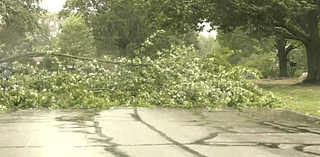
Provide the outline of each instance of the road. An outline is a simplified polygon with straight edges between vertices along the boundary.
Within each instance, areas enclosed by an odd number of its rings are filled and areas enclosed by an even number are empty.
[[[173,109],[156,108],[152,109],[136,108],[117,108],[103,111],[75,110],[53,110],[24,110],[0,114],[0,157],[7,157],[122,157],[245,157],[313,157],[320,156],[320,120],[301,115],[288,111],[276,111],[247,109],[242,111],[227,109],[220,111]]]

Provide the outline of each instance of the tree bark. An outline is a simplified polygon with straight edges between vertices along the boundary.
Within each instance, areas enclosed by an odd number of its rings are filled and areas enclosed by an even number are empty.
[[[304,44],[306,48],[307,53],[308,69],[308,75],[305,81],[305,82],[314,83],[318,82],[320,78],[320,43],[319,29],[318,25],[319,23],[318,12],[319,14],[318,10],[313,10],[309,12],[306,19],[308,26],[307,24],[309,31],[309,38]]]
[[[282,77],[286,77],[290,76],[288,74],[287,65],[288,61],[287,57],[288,53],[286,53],[286,44],[287,42],[284,37],[281,36],[276,39],[276,46],[278,50],[278,54],[277,55],[279,62],[279,69],[280,75],[278,76]]]
[[[310,83],[317,83],[315,82],[319,81],[320,68],[319,66],[320,56],[319,58],[320,51],[319,47],[317,43],[310,43],[305,45],[307,53],[308,70],[308,74],[306,80],[303,82]]]

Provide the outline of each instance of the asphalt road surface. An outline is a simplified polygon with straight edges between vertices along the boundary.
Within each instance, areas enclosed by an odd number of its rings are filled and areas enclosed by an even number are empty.
[[[241,111],[228,109],[219,111],[172,109],[156,108],[152,109],[134,108],[118,108],[104,111],[72,110],[67,111],[59,110],[25,110],[0,114],[0,157],[7,157],[122,157],[245,157],[313,157],[320,156],[320,120],[297,114],[289,111],[247,110]]]

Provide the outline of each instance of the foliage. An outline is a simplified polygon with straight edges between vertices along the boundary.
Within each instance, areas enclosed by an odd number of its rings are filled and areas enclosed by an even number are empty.
[[[54,63],[60,71],[50,71],[43,69],[36,68],[31,65],[25,65],[16,63],[15,66],[16,74],[7,82],[3,82],[8,88],[1,90],[1,104],[5,105],[8,108],[40,108],[45,107],[58,108],[96,108],[103,109],[108,108],[108,97],[104,96],[97,97],[91,90],[91,82],[102,81],[91,77],[87,74],[85,76],[83,72],[73,73],[69,72],[63,67],[61,63]],[[93,67],[92,63],[88,68]]]
[[[253,68],[258,69],[262,74],[264,78],[273,77],[278,77],[279,71],[279,66],[277,58],[275,53],[271,52],[267,53],[264,53],[259,55],[257,54],[252,54],[250,57],[246,58],[242,58],[239,64],[242,65]]]
[[[8,63],[4,62],[0,64],[0,78],[1,80],[5,80],[5,81],[10,79],[10,78],[12,74],[12,66]]]
[[[207,54],[219,48],[220,48],[220,46],[218,42],[216,41],[215,37],[210,35],[211,36],[200,35],[198,38],[199,42],[199,46],[200,48],[197,53],[197,56],[201,58],[205,57]]]
[[[205,21],[205,17],[207,12],[208,12],[211,5],[205,4],[203,2],[212,3],[208,1],[189,1],[159,0],[155,1],[151,0],[130,0],[133,1],[136,7],[143,11],[144,15],[144,19],[148,24],[148,25],[157,30],[161,29],[168,30],[175,30],[181,33],[187,32],[191,29],[196,30],[200,30],[204,27],[198,24]]]
[[[53,47],[54,45],[55,38],[59,32],[59,28],[62,22],[62,20],[58,19],[58,14],[56,13],[47,13],[43,15],[42,15],[39,20],[39,26],[31,36],[32,40],[31,39],[32,44],[32,48],[35,51],[44,47],[47,46]]]
[[[139,53],[139,57],[144,56],[155,57],[158,50],[171,48],[171,44],[176,44],[197,45],[196,34],[190,29],[185,33],[179,33],[175,31],[165,30],[160,34],[154,35],[157,31],[163,29],[155,29],[150,27],[149,23],[144,20],[145,18],[144,10],[134,6],[137,5],[131,0],[109,0],[93,1],[71,0],[67,0],[63,10],[59,15],[64,16],[74,13],[79,13],[83,14],[87,24],[92,30],[95,40],[95,44],[98,50],[97,54],[101,57],[106,54],[118,57],[118,56],[134,58],[137,55],[133,52],[140,48],[149,36],[153,35],[153,46],[146,51]]]
[[[219,54],[215,54],[203,59],[196,58],[194,54],[194,48],[190,47],[175,46],[168,50],[158,53],[158,59],[152,60],[148,57],[130,59],[120,58],[113,60],[124,64],[117,65],[114,69],[107,70],[101,65],[96,62],[89,62],[77,61],[75,64],[76,70],[70,71],[65,68],[66,63],[60,63],[58,59],[53,57],[53,67],[58,71],[51,71],[15,63],[15,73],[9,81],[1,83],[10,87],[0,90],[0,103],[8,109],[17,107],[20,108],[39,108],[43,107],[58,108],[92,108],[105,109],[111,106],[131,106],[150,107],[154,106],[192,108],[196,107],[205,108],[218,108],[226,106],[235,107],[279,107],[280,101],[271,93],[266,93],[256,86],[242,78],[242,74],[250,74],[256,77],[260,77],[256,71],[239,67],[224,66],[221,62],[223,57],[219,57]]]
[[[96,50],[93,44],[94,42],[94,38],[90,29],[86,24],[82,16],[78,15],[72,15],[68,17],[67,17],[61,27],[61,32],[57,37],[57,44],[58,48],[60,48],[61,53],[64,53],[74,55],[81,55],[90,56],[94,55]]]
[[[38,27],[36,27],[32,33],[28,32],[24,35],[26,36],[23,45],[24,46],[24,50],[28,52],[28,53],[33,52],[43,52],[44,50],[48,51],[50,50],[57,49],[56,46],[56,37],[59,32],[59,28],[62,20],[58,19],[58,14],[56,13],[46,13],[39,17],[38,23]]]
[[[140,45],[146,38],[152,34],[153,30],[148,27],[141,19],[142,15],[140,10],[135,9],[133,5],[129,2],[115,0],[111,1],[102,1],[94,7],[99,7],[99,11],[98,14],[91,15],[88,20],[92,20],[91,26],[93,29],[94,34],[102,51],[109,51],[110,53],[110,48],[119,52],[119,56],[127,56],[134,57],[133,49],[134,50],[141,46]]]
[[[147,26],[142,20],[142,16],[141,11],[137,9],[132,5],[131,1],[115,0],[90,1],[72,0],[67,0],[63,10],[60,14],[62,16],[70,15],[75,11],[84,15],[87,23],[92,30],[93,34],[95,38],[95,43],[98,50],[98,55],[101,56],[108,54],[111,54],[115,56],[126,56],[135,57],[133,50],[139,48],[146,38],[150,36],[154,31]]]
[[[19,53],[19,51],[24,51],[28,47],[22,44],[26,42],[25,40],[27,31],[33,33],[38,25],[38,20],[42,13],[43,14],[44,10],[40,8],[39,0],[6,0],[0,2],[0,45],[4,44],[2,48],[4,51],[0,52],[1,57],[12,55],[14,53]]]
[[[148,56],[152,59],[155,59],[159,57],[156,52],[159,51],[165,52],[163,51],[167,50],[171,50],[171,45],[183,45],[187,47],[192,46],[193,46],[197,49],[200,49],[198,42],[197,35],[195,32],[192,32],[184,34],[176,34],[169,30],[169,31],[162,30],[158,30],[149,37],[142,43],[140,48],[135,50],[134,51],[135,55],[140,58]],[[177,36],[172,36],[172,34],[174,34]],[[170,51],[165,51],[168,52],[172,52]]]
[[[251,56],[253,54],[261,54],[270,52],[275,50],[275,45],[273,40],[268,38],[263,38],[259,40],[254,38],[250,36],[250,32],[247,32],[250,30],[244,31],[239,28],[238,28],[231,32],[224,32],[220,30],[218,30],[217,40],[219,44],[225,47],[227,47],[235,52],[233,55],[228,58],[229,62],[236,65],[242,58],[247,58]]]

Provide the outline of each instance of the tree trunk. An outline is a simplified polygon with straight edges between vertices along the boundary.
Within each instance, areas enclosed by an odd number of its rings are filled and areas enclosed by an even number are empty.
[[[319,14],[318,10],[313,10],[309,11],[306,19],[309,32],[309,38],[304,44],[306,48],[307,53],[308,69],[308,75],[305,81],[306,82],[315,83],[319,81],[320,75],[320,45],[319,26],[318,28],[319,21],[318,14]]]
[[[129,40],[126,38],[119,38],[117,41],[116,45],[118,46],[120,52],[120,56],[130,56],[130,58],[132,54],[128,54],[127,50],[127,46],[130,44],[130,40]]]
[[[305,82],[310,83],[317,83],[315,82],[319,81],[320,68],[319,65],[320,58],[319,57],[320,51],[319,47],[317,43],[310,43],[306,45],[305,45],[307,53],[308,70],[308,74],[306,79]]]
[[[286,43],[287,43],[284,37],[278,37],[276,41],[276,46],[278,50],[278,52],[277,56],[279,61],[279,67],[280,77],[288,77],[289,75],[288,76],[287,64],[288,62],[286,48]]]

